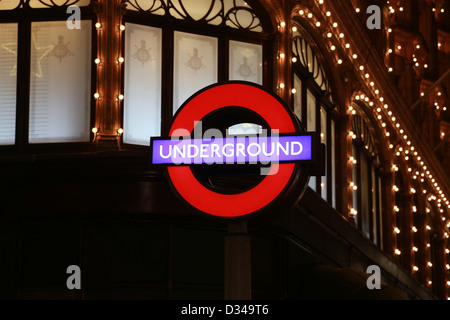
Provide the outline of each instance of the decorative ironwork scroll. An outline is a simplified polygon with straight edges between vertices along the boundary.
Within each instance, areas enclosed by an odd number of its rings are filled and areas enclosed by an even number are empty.
[[[166,15],[178,19],[196,21],[214,25],[227,26],[236,29],[253,31],[258,32],[262,32],[263,28],[260,20],[254,9],[247,3],[241,0],[209,0],[201,1],[179,0],[125,0],[126,8],[132,11],[146,12],[151,14],[160,15]]]
[[[311,74],[313,78],[321,89],[328,93],[330,92],[330,87],[324,71],[319,61],[312,48],[305,39],[300,36],[295,36],[292,41],[292,54],[303,67]]]

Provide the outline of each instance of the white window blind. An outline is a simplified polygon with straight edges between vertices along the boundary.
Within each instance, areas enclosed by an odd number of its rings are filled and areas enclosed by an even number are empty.
[[[30,96],[29,143],[69,142],[89,142],[90,129],[89,127],[90,119],[91,83],[91,21],[81,21],[81,29],[68,29],[65,21],[55,21],[51,22],[33,22],[31,26]]]
[[[11,145],[15,143],[16,113],[16,97],[17,75],[17,47],[18,27],[17,23],[7,23],[3,24],[0,24],[0,145]]]
[[[125,55],[124,118],[124,130],[123,139],[124,143],[143,145],[149,145],[150,137],[161,135],[161,57],[162,51],[161,46],[162,40],[162,29],[127,23],[125,37]]]
[[[261,45],[248,43],[237,41],[229,41],[229,54],[230,58],[229,67],[229,80],[240,80],[252,82],[262,85],[263,77],[263,51]]]
[[[186,99],[199,90],[209,85],[217,82],[218,78],[217,72],[218,68],[217,39],[212,37],[204,36],[181,32],[175,32],[174,37],[174,83],[173,114],[177,111],[180,106],[184,103]]]

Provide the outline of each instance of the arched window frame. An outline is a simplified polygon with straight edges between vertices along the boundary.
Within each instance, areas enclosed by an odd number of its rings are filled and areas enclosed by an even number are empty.
[[[174,98],[175,64],[174,53],[176,42],[175,36],[182,33],[208,37],[217,41],[217,83],[230,81],[230,45],[232,41],[236,43],[261,46],[262,56],[262,75],[260,84],[271,90],[273,81],[273,27],[268,14],[258,2],[254,0],[244,2],[239,0],[232,0],[234,6],[232,9],[224,4],[231,2],[223,0],[215,0],[211,3],[217,3],[222,5],[222,10],[216,11],[213,4],[205,16],[196,20],[190,16],[188,10],[182,10],[182,1],[164,0],[150,0],[155,5],[146,7],[138,6],[140,0],[124,0],[124,4],[133,10],[127,10],[123,17],[123,23],[126,27],[128,23],[161,29],[161,44],[163,53],[161,60],[160,131],[152,135],[162,135],[167,134],[175,111],[178,106]],[[251,10],[252,14],[257,17],[258,24],[253,23],[247,28],[241,28],[234,15],[236,7],[250,13],[249,8],[243,8],[241,3],[246,3]],[[129,142],[122,136],[122,141],[125,147],[130,148],[149,146],[146,142],[137,143]],[[127,100],[123,104],[121,115],[124,126],[124,136],[126,132]],[[125,56],[126,33],[122,44],[122,56]],[[122,76],[122,92],[125,92],[126,80]],[[221,23],[212,24],[219,18],[223,19]],[[125,66],[123,66],[121,75],[125,75]]]
[[[302,123],[307,131],[313,131],[320,132],[321,136],[321,140],[326,146],[325,176],[314,176],[310,178],[309,186],[319,194],[335,208],[337,208],[338,191],[336,187],[337,175],[338,170],[337,166],[338,152],[337,147],[338,136],[337,125],[339,117],[337,112],[332,93],[332,87],[327,76],[332,74],[328,70],[326,61],[316,43],[311,35],[312,31],[303,25],[302,21],[293,20],[292,25],[296,27],[297,31],[293,33],[293,37],[291,42],[292,48],[292,80],[294,91],[291,102],[295,113]],[[312,62],[309,67],[304,65],[308,61]],[[311,116],[311,110],[315,110],[313,116]]]
[[[94,61],[97,45],[97,37],[94,25],[96,18],[95,8],[96,0],[71,0],[67,1],[57,0],[17,0],[16,3],[12,2],[4,5],[12,5],[4,10],[0,7],[0,19],[1,23],[17,24],[17,44],[15,48],[17,58],[16,71],[17,78],[15,104],[15,137],[14,142],[0,145],[0,152],[7,152],[30,151],[34,152],[47,151],[60,151],[66,148],[79,148],[84,149],[88,148],[93,135],[90,131],[95,122],[95,100],[93,96],[96,80],[96,70]],[[60,138],[50,136],[42,140],[36,139],[30,142],[30,120],[31,98],[30,85],[32,47],[34,42],[33,33],[33,24],[43,23],[58,22],[66,27],[69,23],[68,19],[73,12],[68,13],[67,8],[72,5],[79,6],[81,21],[90,27],[90,56],[85,67],[90,71],[90,84],[85,97],[86,117],[90,118],[84,123],[85,128],[78,128],[82,133],[83,137],[68,137]],[[61,44],[70,51],[70,42],[63,42],[59,39],[51,39],[54,50]],[[49,47],[47,56],[53,56],[57,58],[56,53]],[[57,81],[63,82],[72,75],[66,74],[65,78]],[[63,47],[61,59],[66,58]],[[78,113],[74,105],[73,112]],[[60,99],[57,103],[65,103]]]
[[[364,113],[365,106],[360,103],[354,103],[353,108],[356,112],[351,116],[352,148],[350,161],[352,166],[352,174],[351,181],[349,186],[352,190],[352,207],[354,210],[352,216],[358,230],[380,248],[383,249],[384,239],[385,217],[383,216],[384,208],[384,203],[383,168],[379,145],[374,129],[370,121]],[[362,178],[367,176],[367,182]]]

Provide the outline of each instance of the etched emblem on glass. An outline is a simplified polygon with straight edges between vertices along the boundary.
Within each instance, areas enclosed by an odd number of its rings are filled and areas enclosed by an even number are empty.
[[[202,61],[203,57],[204,56],[199,57],[198,49],[194,47],[193,51],[193,55],[188,54],[190,58],[185,64],[188,67],[194,70],[195,71],[206,68]]]
[[[248,58],[244,56],[243,57],[243,62],[240,66],[237,71],[237,74],[244,78],[245,79],[247,79],[254,75],[253,71],[252,70],[252,66],[248,64]]]
[[[155,59],[150,53],[151,48],[146,49],[146,42],[145,40],[141,40],[141,45],[139,48],[136,44],[135,46],[137,50],[136,51],[132,56],[133,58],[138,60],[138,61],[142,62],[143,67],[144,66],[146,62],[152,61]]]
[[[64,36],[60,35],[58,37],[58,42],[56,45],[52,43],[54,47],[52,47],[54,48],[50,51],[49,56],[53,56],[58,59],[59,59],[59,63],[63,61],[61,60],[69,56],[74,56],[73,52],[69,49],[69,46],[70,42],[64,43]]]

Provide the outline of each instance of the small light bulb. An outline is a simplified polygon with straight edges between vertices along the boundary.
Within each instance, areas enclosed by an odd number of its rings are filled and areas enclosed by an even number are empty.
[[[124,31],[126,29],[125,24],[124,26],[123,24],[119,26],[119,30],[122,31]]]
[[[97,127],[93,127],[95,128],[92,128],[91,132],[92,130],[92,133],[96,134],[98,132],[98,128]]]

